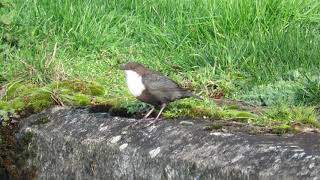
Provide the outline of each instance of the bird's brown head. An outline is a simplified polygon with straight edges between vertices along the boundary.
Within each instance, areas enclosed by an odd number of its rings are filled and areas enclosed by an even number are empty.
[[[121,64],[119,68],[121,69],[119,70],[129,70],[134,71],[141,75],[145,74],[148,70],[148,69],[141,64],[136,62],[131,62],[133,61],[129,62],[125,64]]]

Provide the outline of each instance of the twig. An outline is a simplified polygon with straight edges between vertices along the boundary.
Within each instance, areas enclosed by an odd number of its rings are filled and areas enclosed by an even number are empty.
[[[51,94],[51,98],[55,101],[57,105],[64,106],[65,106],[61,99],[54,94]]]

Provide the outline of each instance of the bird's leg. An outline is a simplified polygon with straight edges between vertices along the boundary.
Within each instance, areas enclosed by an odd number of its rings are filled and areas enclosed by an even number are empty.
[[[163,105],[162,103],[162,106],[156,118],[154,119],[157,120],[159,118],[162,112],[166,106],[165,102]]]
[[[133,124],[130,126],[132,127],[137,125],[143,122],[148,121],[150,120],[148,119],[147,119],[154,110],[155,108],[153,105],[151,109],[143,118],[143,119],[137,121]]]
[[[138,121],[131,125],[129,126],[132,127],[136,126],[136,125],[146,121],[148,121],[150,120],[146,118],[149,116],[150,116],[150,114],[154,111],[155,107],[151,107],[153,108],[146,114],[142,120]],[[162,106],[156,118],[154,119],[150,119],[151,121],[152,122],[147,125],[148,126],[157,122],[159,119],[158,119],[162,112],[166,106],[166,104],[162,104]]]
[[[162,112],[166,106],[165,102],[163,105],[162,103],[162,106],[156,118],[152,121],[151,120],[151,124],[150,122],[147,126],[149,126],[156,123],[162,119],[159,119],[160,116]]]
[[[154,110],[155,108],[156,107],[152,107],[150,111],[145,115],[143,119],[147,119]]]

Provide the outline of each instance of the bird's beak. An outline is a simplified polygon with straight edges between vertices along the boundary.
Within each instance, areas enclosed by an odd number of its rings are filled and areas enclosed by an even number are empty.
[[[119,67],[120,70],[125,70],[125,64],[121,64]]]

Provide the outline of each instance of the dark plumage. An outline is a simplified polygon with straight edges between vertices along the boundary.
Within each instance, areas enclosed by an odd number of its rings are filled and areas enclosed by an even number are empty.
[[[175,82],[167,77],[156,71],[151,70],[136,62],[129,62],[120,66],[120,69],[126,71],[126,78],[129,90],[139,100],[157,107],[158,106],[162,106],[160,111],[156,118],[157,120],[160,115],[167,104],[173,101],[194,96],[191,92],[187,90],[182,88]],[[147,114],[144,118],[146,118],[154,111],[154,106]]]

